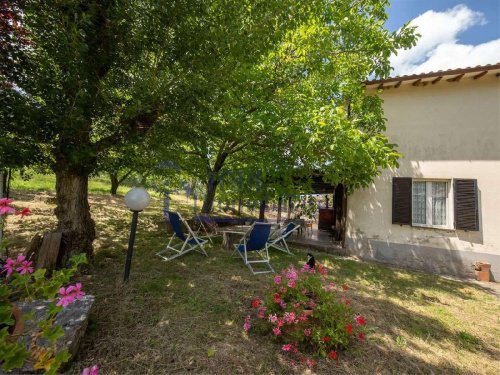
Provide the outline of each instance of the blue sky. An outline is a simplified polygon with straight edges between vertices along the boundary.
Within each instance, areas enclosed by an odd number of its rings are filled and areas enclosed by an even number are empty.
[[[413,24],[418,26],[418,32],[422,35],[416,47],[409,51],[401,51],[390,59],[395,69],[393,75],[410,74],[496,63],[500,62],[500,0],[392,0],[391,6],[388,10],[389,19],[385,25],[391,30],[397,30],[406,22],[412,20]]]

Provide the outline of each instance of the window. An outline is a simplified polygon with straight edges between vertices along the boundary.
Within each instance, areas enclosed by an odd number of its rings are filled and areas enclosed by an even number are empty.
[[[418,181],[413,181],[412,190],[412,225],[419,225],[445,227],[448,225],[448,216],[447,212],[448,202],[448,183],[444,181]]]
[[[477,179],[453,179],[453,186],[450,180],[432,180],[414,179],[410,177],[394,177],[392,189],[392,224],[432,227],[475,231],[479,231],[479,216],[480,216]]]

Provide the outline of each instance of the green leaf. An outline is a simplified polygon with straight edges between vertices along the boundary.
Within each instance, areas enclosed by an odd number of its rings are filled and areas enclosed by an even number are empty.
[[[213,347],[209,347],[207,350],[207,354],[208,358],[214,357],[216,353],[216,349]]]
[[[57,326],[46,327],[42,332],[42,337],[45,337],[52,344],[53,344],[60,338],[64,335],[64,331],[60,325],[55,325]]]

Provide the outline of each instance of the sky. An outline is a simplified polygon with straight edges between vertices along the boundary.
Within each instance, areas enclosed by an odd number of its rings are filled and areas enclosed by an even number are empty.
[[[473,66],[500,63],[500,0],[392,0],[388,10],[389,18],[385,26],[392,31],[397,30],[407,22],[411,20],[412,25],[418,26],[417,31],[421,35],[416,46],[409,50],[400,50],[397,55],[391,56],[391,63],[394,68],[392,76],[422,73],[440,70],[463,68]]]

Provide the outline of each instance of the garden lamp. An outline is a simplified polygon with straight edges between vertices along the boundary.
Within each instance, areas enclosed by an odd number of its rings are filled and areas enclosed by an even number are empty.
[[[134,187],[125,195],[124,199],[127,206],[133,213],[131,226],[131,230],[129,239],[127,255],[125,267],[124,278],[124,284],[128,281],[129,276],[134,244],[138,218],[138,213],[145,209],[149,204],[151,199],[149,193],[142,187]]]

